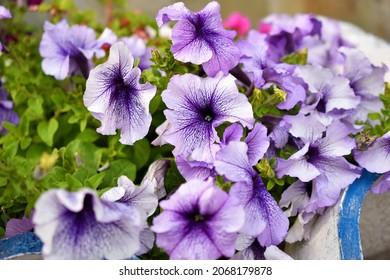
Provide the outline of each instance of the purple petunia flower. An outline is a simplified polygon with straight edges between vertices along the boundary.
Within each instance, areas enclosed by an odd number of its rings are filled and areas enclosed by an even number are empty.
[[[276,245],[282,242],[287,232],[289,223],[287,217],[283,213],[281,209],[266,188],[258,174],[253,169],[248,154],[248,145],[244,142],[233,141],[221,149],[217,154],[217,159],[214,164],[217,172],[229,180],[235,182],[230,191],[230,194],[238,198],[245,211],[245,223],[240,232],[248,235],[255,236],[261,245],[267,247],[271,245]]]
[[[371,172],[380,173],[384,173],[390,171],[390,131],[381,137],[375,140],[373,144],[364,151],[354,150],[354,159],[358,162],[360,166],[366,169]]]
[[[353,112],[347,117],[350,119],[349,123],[353,124],[357,121],[366,121],[369,113],[378,112],[383,108],[383,104],[380,100],[379,95],[384,92],[384,84],[385,86],[384,76],[388,69],[383,63],[382,67],[373,66],[364,54],[364,53],[357,49],[343,47],[339,49],[339,51],[344,59],[342,66],[343,70],[342,74],[350,81],[350,85],[356,95],[360,97],[361,101]]]
[[[190,74],[172,77],[167,88],[162,94],[162,98],[168,109],[164,113],[171,126],[164,134],[164,138],[168,143],[173,144],[175,148],[173,152],[175,156],[182,154],[185,156],[192,154],[194,160],[209,161],[218,149],[213,143],[220,141],[215,128],[224,122],[238,122],[247,127],[251,128],[254,121],[252,109],[250,104],[245,96],[238,92],[234,77],[230,75],[224,77],[221,72],[214,78],[203,78]]]
[[[236,199],[215,186],[212,179],[205,181],[194,179],[180,186],[178,190],[167,200],[159,202],[164,211],[154,219],[152,229],[156,234],[156,244],[167,252],[171,259],[217,259],[222,256],[230,257],[234,255],[235,251],[235,242],[239,231],[243,224],[244,218],[244,212],[241,206]]]
[[[281,250],[276,246],[272,246],[266,247],[261,246],[256,237],[249,236],[240,234],[237,240],[236,245],[236,249],[239,251],[230,259],[237,260],[292,260],[292,258]]]
[[[13,107],[14,105],[13,101],[9,100],[8,99],[8,93],[4,88],[3,90],[3,85],[1,81],[0,82],[0,134],[6,134],[7,130],[2,126],[3,121],[9,122],[16,125],[18,124],[20,119],[16,112],[13,111]]]
[[[130,50],[135,60],[136,59],[140,59],[138,66],[141,70],[149,69],[152,63],[149,59],[153,56],[152,55],[151,52],[152,48],[146,46],[146,44],[143,39],[137,36],[138,35],[134,35],[130,37],[124,37],[119,40],[123,41]]]
[[[272,52],[270,47],[265,40],[265,36],[256,31],[251,31],[247,40],[241,41],[238,44],[242,50],[242,56],[240,60],[244,66],[244,70],[252,74],[254,85],[258,88],[266,89],[274,85],[285,91],[287,95],[285,101],[278,105],[278,108],[283,109],[292,109],[297,103],[305,100],[306,95],[303,80],[294,76],[295,66],[282,63],[278,63],[278,58]]]
[[[148,83],[139,85],[139,81],[141,72],[139,68],[133,68],[133,64],[134,60],[130,51],[122,41],[114,44],[111,48],[109,57],[107,62],[99,65],[91,71],[86,84],[86,90],[84,96],[84,104],[93,115],[97,119],[102,123],[101,127],[96,130],[103,135],[112,135],[116,134],[116,129],[121,129],[121,137],[119,141],[124,144],[131,145],[136,141],[145,137],[148,132],[152,119],[149,110],[149,104],[156,92],[156,87]]]
[[[390,190],[390,172],[386,172],[388,173],[383,174],[372,186],[370,190],[373,193],[377,194],[381,194],[386,192]]]
[[[123,204],[99,199],[95,191],[88,189],[82,189],[77,192],[73,193],[63,190],[51,190],[41,195],[35,206],[35,213],[33,219],[35,226],[35,232],[44,244],[42,251],[45,259],[125,259],[133,256],[140,248],[140,242],[139,238],[140,232],[144,229],[146,217],[143,213]]]
[[[155,211],[158,205],[157,195],[155,193],[155,182],[151,180],[155,176],[146,177],[144,179],[139,187],[135,186],[133,182],[125,176],[118,177],[118,186],[111,189],[104,193],[101,197],[102,200],[118,203],[128,206],[128,211],[139,211],[144,217],[145,213],[147,217],[151,216]],[[134,255],[141,255],[148,252],[153,246],[155,238],[149,227],[148,227],[146,223],[144,229],[140,233],[140,242],[141,248]]]
[[[105,52],[101,47],[106,43],[110,44],[116,41],[116,37],[111,30],[105,29],[100,38],[96,40],[96,35],[94,30],[86,26],[77,25],[69,26],[66,20],[63,20],[54,25],[48,22],[44,23],[44,33],[39,48],[40,53],[43,58],[42,66],[43,71],[48,75],[52,75],[58,80],[63,80],[68,76],[80,72],[87,78],[92,65],[91,60],[94,55],[98,58],[105,56]]]
[[[346,159],[342,156],[350,154],[352,149],[355,148],[355,140],[348,136],[351,132],[345,125],[335,120],[326,130],[326,136],[321,139],[317,130],[312,128],[316,126],[316,124],[308,125],[306,129],[303,125],[292,125],[293,132],[295,137],[299,137],[303,142],[303,147],[289,158],[287,160],[278,158],[278,164],[275,170],[279,178],[285,175],[296,177],[303,182],[307,182],[312,181],[312,190],[309,204],[304,209],[309,212],[314,211],[319,208],[333,205],[339,197],[341,190],[345,188],[352,183],[355,179],[360,177],[360,169],[346,161]],[[313,134],[310,138],[307,128]],[[300,117],[295,121],[302,122]],[[318,123],[317,128],[322,126]]]
[[[12,16],[9,10],[3,6],[0,5],[0,19],[4,19],[11,18]],[[2,49],[2,45],[0,41],[0,52]]]
[[[6,229],[5,231],[4,238],[12,237],[21,234],[28,232],[33,230],[34,226],[32,222],[32,218],[33,213],[30,213],[30,218],[24,217],[21,219],[15,219],[13,218],[8,221],[6,225]]]
[[[0,19],[2,19],[11,18],[12,16],[9,10],[3,6],[0,5]]]
[[[330,124],[335,119],[340,119],[346,115],[351,110],[356,109],[360,101],[360,97],[355,95],[352,89],[349,85],[349,80],[344,77],[334,75],[330,70],[317,65],[307,65],[298,67],[295,74],[304,80],[308,87],[308,95],[300,111],[303,114],[310,114],[326,126]]]
[[[160,27],[165,23],[169,21],[178,21],[172,30],[172,45],[171,50],[175,58],[183,62],[191,62],[195,64],[202,64],[204,70],[210,76],[215,76],[220,70],[226,75],[230,69],[234,68],[238,63],[240,55],[239,48],[234,44],[233,39],[236,35],[236,31],[227,31],[222,26],[222,21],[220,13],[220,5],[216,2],[211,2],[202,10],[196,13],[189,10],[185,7],[184,3],[180,2],[164,8],[159,11],[156,17],[157,24]]]

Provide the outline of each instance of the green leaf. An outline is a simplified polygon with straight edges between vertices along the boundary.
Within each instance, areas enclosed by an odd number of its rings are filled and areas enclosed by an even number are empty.
[[[65,177],[68,189],[74,191],[84,186],[83,185],[78,179],[76,179],[73,175],[69,174],[66,174]]]
[[[105,174],[104,173],[100,173],[91,177],[86,180],[85,179],[84,185],[91,188],[96,189],[98,188],[103,181]]]
[[[3,148],[4,146],[4,156],[5,158],[9,158],[13,157],[17,154],[18,150],[19,142],[15,141],[8,143],[4,143]]]
[[[24,138],[21,142],[20,145],[21,143],[21,149],[23,150],[27,149],[30,145],[32,141],[32,138],[30,137],[26,137],[28,138]]]
[[[0,177],[0,187],[6,186],[8,182],[8,179],[3,177]]]
[[[51,118],[49,122],[40,122],[38,125],[37,130],[38,134],[43,141],[44,142],[49,146],[51,147],[53,144],[53,139],[54,135],[58,128],[58,122],[55,118]]]
[[[370,118],[372,120],[382,120],[382,115],[380,113],[374,112],[376,113],[372,113],[368,114],[368,118]]]
[[[147,139],[142,139],[142,140],[135,142],[132,152],[131,157],[132,161],[136,164],[138,170],[144,166],[148,162],[150,155],[151,150],[150,145]]]
[[[106,187],[117,186],[117,182],[116,181],[119,177],[123,175],[128,177],[130,180],[134,181],[136,176],[136,168],[135,164],[128,160],[124,159],[120,159],[118,160],[112,161],[107,169],[102,172],[104,174],[103,183],[103,187]]]
[[[2,124],[3,127],[8,131],[12,133],[17,133],[16,127],[15,124],[5,121]]]

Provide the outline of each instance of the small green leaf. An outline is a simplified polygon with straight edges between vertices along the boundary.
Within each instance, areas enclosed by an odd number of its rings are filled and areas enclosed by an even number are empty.
[[[54,135],[58,128],[58,122],[55,118],[51,118],[49,122],[42,122],[38,124],[37,130],[38,134],[43,141],[44,142],[49,146],[51,147],[53,144],[53,139]]]
[[[65,177],[67,185],[67,188],[71,190],[76,190],[84,186],[83,185],[78,179],[76,179],[73,175],[69,174],[66,174]]]
[[[128,160],[124,159],[120,159],[118,160],[112,161],[107,169],[102,172],[105,175],[103,179],[103,187],[109,187],[116,186],[116,181],[119,177],[123,175],[128,177],[130,180],[134,181],[136,176],[136,168],[135,164]]]
[[[0,187],[6,186],[8,182],[8,179],[3,177],[0,177]]]
[[[100,173],[91,177],[86,180],[85,179],[84,185],[91,188],[96,189],[98,188],[103,181],[105,174],[104,173]]]
[[[20,145],[21,143],[21,149],[23,150],[27,149],[30,145],[32,141],[32,138],[30,137],[26,137],[28,138],[24,138],[21,142]]]

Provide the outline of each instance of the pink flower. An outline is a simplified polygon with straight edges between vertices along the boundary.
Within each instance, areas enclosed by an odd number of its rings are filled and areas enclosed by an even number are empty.
[[[249,31],[251,24],[249,18],[245,16],[238,12],[233,12],[223,24],[224,28],[232,29],[237,31],[239,36],[243,36]]]

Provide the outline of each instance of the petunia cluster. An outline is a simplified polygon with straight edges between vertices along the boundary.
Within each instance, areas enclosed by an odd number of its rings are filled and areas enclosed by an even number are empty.
[[[156,256],[173,259],[292,259],[283,252],[283,243],[310,238],[311,226],[318,216],[337,203],[345,190],[366,171],[381,174],[371,190],[377,194],[390,190],[390,132],[375,128],[385,126],[390,104],[384,104],[386,65],[373,65],[363,52],[357,49],[343,37],[337,21],[310,15],[270,15],[261,21],[258,30],[250,30],[250,21],[237,12],[223,23],[218,2],[211,2],[198,12],[191,11],[181,2],[160,9],[156,17],[157,31],[152,26],[142,27],[147,36],[140,36],[140,32],[121,32],[119,36],[106,27],[97,40],[95,31],[86,25],[71,25],[64,19],[55,24],[46,21],[39,47],[43,73],[53,76],[62,87],[76,91],[82,87],[79,110],[55,110],[53,118],[61,114],[60,127],[69,114],[82,115],[89,121],[77,137],[90,140],[102,149],[90,153],[93,168],[84,170],[87,159],[67,146],[54,145],[52,169],[58,162],[67,167],[69,154],[76,160],[70,175],[34,177],[38,181],[77,190],[73,192],[49,186],[35,204],[32,219],[35,234],[43,241],[43,256],[48,259],[128,259],[137,256],[148,258]],[[0,119],[16,124],[18,120],[5,91],[1,89]],[[105,188],[83,186],[102,180]],[[63,80],[81,74],[83,85],[77,84],[77,79]],[[17,223],[13,219],[7,227],[11,234]],[[115,170],[120,176],[107,176],[106,170]],[[170,41],[162,35],[167,28],[171,31]],[[66,177],[66,183],[56,184],[56,178]],[[125,175],[133,172],[136,185]],[[84,183],[72,185],[80,176]],[[62,97],[53,96],[52,100],[55,104]],[[111,25],[127,25],[125,20]]]

